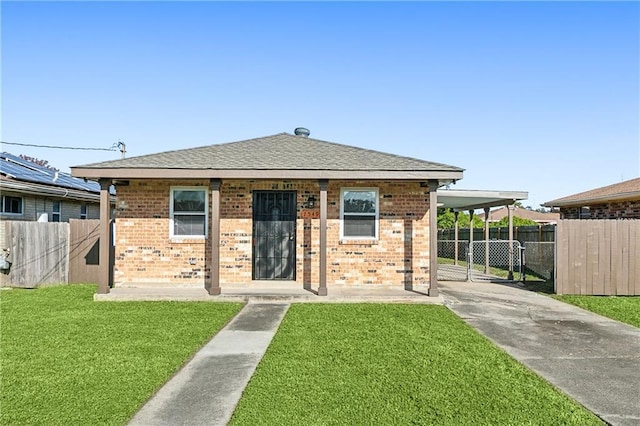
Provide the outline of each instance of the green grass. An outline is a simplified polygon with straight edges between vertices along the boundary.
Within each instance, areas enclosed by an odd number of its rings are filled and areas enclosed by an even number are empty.
[[[567,295],[554,295],[553,297],[560,300],[599,314],[640,328],[640,297],[624,296],[589,296]]]
[[[465,324],[445,307],[428,305],[374,304],[348,304],[342,305],[303,304],[292,305],[272,343],[245,391],[232,419],[234,425],[357,425],[466,424],[572,424],[579,425],[602,424],[595,416],[520,364]]]
[[[207,341],[239,311],[241,304],[157,302],[92,302],[95,286],[59,286],[32,290],[4,290],[0,292],[0,425],[64,425],[125,424],[143,403]]]

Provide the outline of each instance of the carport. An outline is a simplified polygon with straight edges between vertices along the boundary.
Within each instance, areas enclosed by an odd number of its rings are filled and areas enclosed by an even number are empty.
[[[524,191],[475,190],[453,189],[442,189],[437,191],[437,195],[438,207],[451,208],[454,213],[454,267],[458,267],[459,249],[459,224],[458,220],[459,212],[466,211],[470,214],[469,233],[469,246],[473,248],[473,217],[476,210],[480,209],[484,210],[484,228],[485,242],[486,246],[484,250],[485,256],[485,273],[489,272],[489,238],[490,209],[493,207],[506,206],[508,210],[508,237],[509,241],[513,241],[513,215],[514,205],[516,201],[524,200],[528,198],[528,192]],[[508,280],[513,280],[513,272],[512,267],[510,267]]]

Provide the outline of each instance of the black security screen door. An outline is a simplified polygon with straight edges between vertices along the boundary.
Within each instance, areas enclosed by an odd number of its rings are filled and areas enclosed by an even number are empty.
[[[295,280],[296,260],[295,256],[296,230],[296,191],[254,191],[253,196],[253,280]]]

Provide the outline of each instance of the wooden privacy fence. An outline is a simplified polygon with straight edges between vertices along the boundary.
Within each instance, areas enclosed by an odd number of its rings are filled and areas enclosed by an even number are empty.
[[[561,294],[596,295],[640,295],[640,220],[560,220],[557,225],[556,258],[556,293]]]
[[[1,284],[5,286],[31,288],[51,284],[67,283],[98,282],[98,252],[99,220],[72,220],[68,223],[44,223],[20,221],[0,221],[2,228],[2,248],[10,248],[11,269],[0,275]]]
[[[88,220],[70,219],[70,226],[69,263],[69,283],[97,283],[99,271],[99,220]]]

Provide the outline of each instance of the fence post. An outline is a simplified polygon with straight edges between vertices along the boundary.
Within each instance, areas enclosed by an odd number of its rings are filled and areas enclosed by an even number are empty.
[[[468,280],[470,280],[470,269],[473,259],[473,242],[474,238],[473,225],[473,220],[474,210],[469,210],[469,217],[470,221],[469,228],[469,257],[467,266],[468,272]]]

